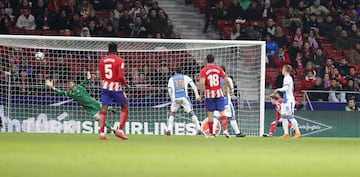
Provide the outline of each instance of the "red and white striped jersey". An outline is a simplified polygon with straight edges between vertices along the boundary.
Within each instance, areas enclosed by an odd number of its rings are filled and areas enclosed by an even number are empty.
[[[123,59],[113,54],[111,54],[106,56],[101,59],[99,65],[100,77],[102,81],[102,88],[107,90],[114,91],[118,91],[122,90],[122,86],[120,85],[123,85],[127,86],[127,85],[123,72],[124,67],[124,63]]]
[[[222,69],[221,67],[214,65],[211,64],[204,67],[200,72],[200,78],[204,78],[205,80],[205,97],[208,98],[217,98],[222,97],[224,96],[222,90],[220,82],[220,78],[226,79],[225,78],[227,77],[225,73]]]

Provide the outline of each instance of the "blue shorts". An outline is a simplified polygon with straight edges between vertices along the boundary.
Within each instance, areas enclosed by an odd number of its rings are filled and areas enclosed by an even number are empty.
[[[127,103],[127,100],[125,94],[124,95],[123,91],[112,91],[104,89],[102,89],[101,92],[101,97],[102,105],[110,105],[114,100],[117,104],[122,105],[123,105]]]
[[[225,110],[224,97],[219,97],[221,98],[206,98],[205,103],[206,101],[206,108],[208,112],[220,111],[224,111]]]

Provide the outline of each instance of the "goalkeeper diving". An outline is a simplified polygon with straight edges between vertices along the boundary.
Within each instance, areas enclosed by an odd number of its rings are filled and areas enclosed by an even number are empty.
[[[67,82],[68,90],[64,91],[55,87],[52,80],[47,80],[45,81],[45,85],[55,92],[60,95],[67,96],[75,100],[79,104],[96,120],[100,120],[100,117],[99,112],[101,108],[101,102],[90,96],[90,95],[85,88],[91,78],[91,75],[88,71],[86,77],[84,81],[77,85],[74,81],[71,80]],[[106,125],[107,129],[112,131],[114,132],[116,131],[110,124],[106,123]],[[110,111],[115,112],[112,107],[108,107]]]

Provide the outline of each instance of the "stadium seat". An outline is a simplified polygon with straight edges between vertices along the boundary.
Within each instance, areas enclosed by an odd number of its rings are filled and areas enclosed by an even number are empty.
[[[271,84],[272,88],[273,87],[275,86],[275,82],[280,70],[279,68],[266,68],[265,81],[266,84]]]
[[[18,29],[13,27],[9,27],[9,33],[13,35],[20,35],[25,34],[25,30],[21,29]]]
[[[303,96],[304,94],[302,92],[298,91],[296,93],[295,91],[294,97],[295,95],[295,100],[300,102],[304,101],[304,97]]]
[[[227,27],[233,27],[234,25],[234,21],[232,20],[218,20],[217,23],[217,28],[219,32],[220,35],[223,35],[224,33],[224,28]]]

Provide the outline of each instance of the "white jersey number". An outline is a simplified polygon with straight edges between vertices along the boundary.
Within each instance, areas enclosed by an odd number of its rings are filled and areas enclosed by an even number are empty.
[[[107,64],[103,65],[105,66],[105,78],[110,79],[112,79],[113,75],[112,68],[112,64]]]
[[[210,76],[209,74],[208,79],[210,83],[210,86],[213,87],[214,86],[218,86],[219,84],[219,75],[215,74],[211,75]]]

